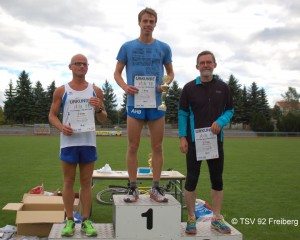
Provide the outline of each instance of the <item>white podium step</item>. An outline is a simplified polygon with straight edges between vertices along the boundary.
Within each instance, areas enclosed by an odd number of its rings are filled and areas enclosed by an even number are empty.
[[[231,234],[222,234],[217,231],[210,228],[210,222],[197,222],[197,234],[193,235],[189,235],[185,233],[186,223],[184,222],[182,223],[181,224],[181,238],[179,239],[191,240],[195,239],[196,240],[242,240],[242,234],[228,223],[227,224],[231,229]]]
[[[123,201],[124,195],[114,195],[113,216],[113,221],[116,238],[141,239],[160,239],[166,237],[173,239],[180,237],[180,232],[181,204],[171,195],[166,195],[168,202],[164,203],[158,203],[151,199],[149,195],[141,195],[137,202],[133,203],[127,203]]]
[[[123,201],[124,195],[114,195],[113,216],[113,223],[101,224],[93,224],[97,231],[98,235],[94,237],[88,237],[80,231],[81,224],[76,224],[76,230],[73,237],[61,237],[61,231],[65,224],[54,224],[48,237],[49,240],[62,239],[99,239],[134,240],[183,240],[181,239],[190,240],[242,240],[242,234],[228,223],[231,229],[231,234],[222,234],[210,228],[210,222],[197,222],[197,235],[187,235],[185,232],[186,222],[180,222],[181,216],[181,204],[171,195],[165,195],[169,198],[169,203],[158,203],[150,199],[150,197],[145,195],[140,195],[140,199],[134,203],[126,203]]]
[[[210,223],[202,222],[197,223],[197,235],[187,235],[185,232],[186,223],[182,222],[180,226],[180,236],[176,238],[166,236],[161,238],[152,238],[158,240],[242,240],[242,234],[236,229],[229,225],[232,231],[231,234],[222,234],[210,229]],[[114,227],[113,229],[113,224],[93,224],[99,234],[95,237],[88,237],[80,231],[80,224],[76,224],[76,229],[75,233],[73,237],[61,237],[61,231],[65,224],[54,224],[48,238],[50,240],[58,240],[65,239],[69,240],[76,239],[94,239],[109,240],[113,239],[120,240],[128,240],[133,238],[115,238]],[[137,240],[147,239],[143,236],[135,238]],[[132,229],[128,229],[128,231],[133,231]]]

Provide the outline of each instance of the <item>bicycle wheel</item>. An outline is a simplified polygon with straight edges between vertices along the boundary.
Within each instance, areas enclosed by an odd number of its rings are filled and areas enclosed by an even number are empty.
[[[112,205],[113,201],[113,195],[118,194],[126,194],[127,192],[127,188],[123,187],[111,187],[113,188],[109,188],[99,191],[96,196],[96,200],[100,203],[106,205]]]

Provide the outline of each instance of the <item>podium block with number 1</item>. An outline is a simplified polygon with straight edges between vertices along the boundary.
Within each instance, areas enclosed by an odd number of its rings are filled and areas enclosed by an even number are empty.
[[[165,195],[170,200],[166,203],[158,203],[151,199],[150,199],[149,195],[141,195],[137,202],[133,203],[127,203],[123,201],[124,195],[114,195],[113,216],[113,222],[116,238],[141,239],[141,235],[145,239],[166,238],[170,239],[175,238],[179,238],[181,235],[181,204],[171,195]]]

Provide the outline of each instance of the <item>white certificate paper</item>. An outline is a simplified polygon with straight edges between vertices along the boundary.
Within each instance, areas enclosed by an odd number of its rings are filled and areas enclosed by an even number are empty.
[[[86,100],[80,101],[81,100],[77,101],[76,100],[76,104],[72,105],[69,110],[68,113],[68,123],[71,128],[72,128],[74,133],[84,132],[95,131],[95,127],[94,110],[92,106]]]
[[[134,82],[134,86],[139,89],[138,93],[134,95],[134,107],[137,108],[156,108],[156,100],[155,89],[156,77],[154,76],[135,76]]]
[[[219,156],[218,152],[217,135],[213,134],[211,131],[210,127],[206,128],[202,128],[196,129],[194,131],[195,135],[195,139],[196,151],[197,161],[213,159],[218,158]]]

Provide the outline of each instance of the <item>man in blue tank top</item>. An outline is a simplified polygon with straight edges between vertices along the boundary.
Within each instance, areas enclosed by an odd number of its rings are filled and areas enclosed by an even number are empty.
[[[69,68],[72,72],[73,78],[69,83],[56,89],[53,95],[53,99],[49,115],[49,122],[53,125],[60,131],[60,155],[63,173],[63,200],[67,218],[66,224],[61,233],[62,236],[73,236],[75,230],[75,226],[73,212],[74,196],[75,196],[73,187],[75,182],[77,165],[79,166],[80,180],[80,196],[83,218],[81,226],[81,230],[88,236],[93,236],[97,235],[97,231],[93,226],[88,218],[89,218],[92,201],[92,193],[91,189],[92,183],[92,176],[94,167],[94,163],[97,159],[95,125],[95,115],[99,122],[105,121],[107,117],[103,102],[103,94],[101,89],[89,83],[85,80],[85,76],[88,70],[88,62],[86,57],[80,53],[72,57]],[[62,123],[57,116],[62,109],[63,117]]]
[[[160,179],[163,163],[163,153],[162,146],[164,131],[165,117],[165,112],[157,109],[161,102],[161,95],[162,91],[161,86],[165,68],[169,80],[167,84],[171,83],[174,77],[172,62],[172,55],[170,47],[165,43],[153,38],[152,34],[156,25],[157,19],[157,14],[152,8],[145,8],[138,14],[138,22],[140,29],[140,38],[124,43],[121,47],[117,56],[117,62],[114,77],[119,86],[124,90],[127,95],[127,122],[128,144],[126,159],[130,183],[130,187],[127,195],[124,199],[125,202],[134,202],[138,199],[137,182],[137,171],[138,163],[137,154],[139,146],[142,129],[146,121],[149,128],[151,139],[152,155],[153,177],[153,185],[150,196],[153,199],[158,202],[167,202],[168,200],[164,195],[159,186]],[[126,66],[126,83],[122,76],[122,72]]]

